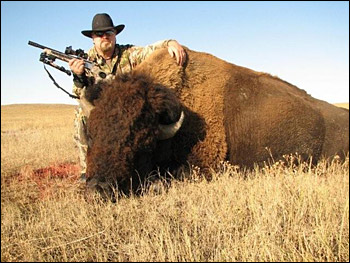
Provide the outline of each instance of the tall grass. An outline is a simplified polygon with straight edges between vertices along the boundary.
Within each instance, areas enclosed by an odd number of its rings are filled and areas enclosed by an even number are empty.
[[[142,195],[119,199],[116,204],[94,200],[87,201],[83,194],[84,186],[76,180],[76,174],[73,170],[64,177],[59,177],[52,174],[39,178],[36,169],[50,165],[66,162],[77,165],[77,152],[72,141],[73,107],[65,105],[46,106],[31,105],[24,114],[19,109],[2,106],[1,143],[1,261],[337,261],[349,261],[349,158],[344,162],[322,160],[315,168],[304,162],[297,166],[293,164],[297,156],[285,156],[285,161],[255,168],[251,171],[242,171],[224,161],[213,175],[213,181],[207,181],[200,176],[200,169],[194,167],[189,177],[183,181],[172,181],[169,189],[157,193],[145,190]],[[12,109],[18,113],[9,114]]]
[[[37,167],[45,166],[51,163],[64,161],[69,162],[77,162],[77,153],[73,141],[73,134],[74,106],[72,105],[25,104],[15,105],[1,106],[1,174],[14,172],[26,165]]]

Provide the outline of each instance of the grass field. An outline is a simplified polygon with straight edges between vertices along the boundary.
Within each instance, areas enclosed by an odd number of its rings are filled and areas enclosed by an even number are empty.
[[[176,261],[322,261],[349,262],[349,158],[342,164],[335,159],[329,162],[322,161],[315,168],[304,162],[298,168],[291,163],[298,156],[286,156],[285,161],[254,169],[249,172],[239,172],[236,167],[224,162],[209,182],[200,177],[200,170],[193,169],[189,178],[183,181],[173,181],[169,189],[158,194],[146,191],[139,197],[120,198],[116,203],[103,203],[97,200],[85,201],[83,193],[84,185],[78,182],[79,171],[77,150],[73,142],[74,105],[9,105],[1,107],[1,261]]]
[[[349,103],[336,103],[333,105],[339,106],[337,107],[342,107],[348,109],[349,109]]]

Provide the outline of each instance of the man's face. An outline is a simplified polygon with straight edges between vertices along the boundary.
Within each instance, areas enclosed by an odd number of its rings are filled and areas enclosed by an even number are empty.
[[[115,39],[116,34],[114,30],[109,30],[107,31],[102,31],[94,32],[92,35],[93,41],[97,49],[103,52],[104,53],[111,51],[113,51],[115,46],[116,38]]]

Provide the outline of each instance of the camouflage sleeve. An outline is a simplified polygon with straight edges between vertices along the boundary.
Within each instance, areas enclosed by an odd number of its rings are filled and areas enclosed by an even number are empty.
[[[73,75],[73,86],[72,90],[73,94],[74,94],[80,97],[81,93],[81,89],[87,86],[89,82],[88,79],[89,78],[93,75],[92,74],[90,71],[85,71],[85,72],[82,78],[74,74]],[[96,55],[95,54],[93,46],[88,52],[88,60],[93,61]]]
[[[134,67],[139,64],[152,54],[155,50],[168,47],[168,44],[171,39],[167,40],[164,40],[158,41],[150,45],[144,46],[145,47],[136,46],[132,46],[129,50],[129,58],[132,65]]]
[[[88,86],[88,76],[87,78],[86,74],[80,76],[73,74],[73,88],[72,90],[74,94],[80,97],[81,89],[87,86]]]
[[[78,85],[77,85],[73,82],[73,86],[72,90],[73,94],[79,97],[80,97],[81,91],[81,87],[82,89],[81,85],[79,88]]]

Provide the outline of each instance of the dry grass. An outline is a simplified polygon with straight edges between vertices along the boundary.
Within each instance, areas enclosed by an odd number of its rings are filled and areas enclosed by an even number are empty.
[[[297,167],[291,165],[296,156],[285,156],[285,163],[277,163],[248,172],[241,172],[235,167],[227,163],[223,163],[211,182],[201,179],[199,168],[193,168],[190,178],[183,181],[173,181],[169,189],[158,194],[146,191],[141,197],[120,198],[117,203],[102,203],[97,200],[87,202],[82,195],[83,186],[78,183],[77,152],[73,143],[73,106],[63,105],[12,105],[1,108],[1,261],[338,261],[349,261],[349,158],[343,163],[322,161],[316,168],[304,163]]]
[[[344,108],[349,109],[349,103],[336,103],[333,105]]]
[[[73,141],[73,135],[74,105],[49,105],[45,104],[39,105],[23,104],[21,105],[15,105],[1,106],[1,173],[10,173],[19,169],[26,165],[37,167],[42,167],[54,162],[64,162],[77,161],[77,155]]]

